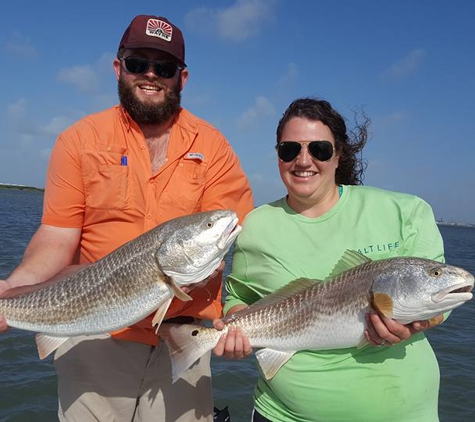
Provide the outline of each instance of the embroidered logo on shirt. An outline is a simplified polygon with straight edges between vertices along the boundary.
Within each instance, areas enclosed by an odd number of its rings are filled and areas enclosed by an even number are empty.
[[[169,42],[171,42],[172,38],[172,29],[171,25],[163,21],[155,19],[149,19],[147,23],[146,30],[146,35],[157,37]]]
[[[196,152],[191,152],[187,154],[185,158],[188,159],[196,159],[202,161],[204,161],[204,155],[202,153]]]

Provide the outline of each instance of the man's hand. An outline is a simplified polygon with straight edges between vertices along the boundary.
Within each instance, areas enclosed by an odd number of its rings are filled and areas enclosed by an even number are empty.
[[[5,318],[1,315],[0,316],[0,333],[6,332],[9,328],[9,327],[6,322]],[[4,280],[0,280],[0,298],[2,298],[4,294],[8,289],[8,285],[6,281]]]

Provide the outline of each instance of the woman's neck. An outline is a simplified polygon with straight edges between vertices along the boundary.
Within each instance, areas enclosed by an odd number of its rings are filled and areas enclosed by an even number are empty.
[[[294,211],[308,218],[316,218],[322,216],[333,208],[337,203],[340,197],[338,185],[333,185],[327,192],[316,194],[311,197],[300,197],[294,196],[289,193],[287,196],[287,203]]]

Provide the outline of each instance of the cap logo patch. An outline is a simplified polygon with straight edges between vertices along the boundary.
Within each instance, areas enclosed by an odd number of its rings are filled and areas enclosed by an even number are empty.
[[[166,22],[156,19],[149,19],[147,23],[146,30],[146,35],[157,37],[169,42],[171,42],[172,38],[172,26]]]

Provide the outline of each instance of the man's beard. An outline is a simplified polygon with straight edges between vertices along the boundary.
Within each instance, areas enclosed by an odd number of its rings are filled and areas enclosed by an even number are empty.
[[[133,86],[124,82],[122,78],[119,78],[118,87],[119,98],[122,105],[132,118],[135,121],[140,124],[159,124],[167,121],[176,114],[177,114],[180,109],[181,96],[180,91],[180,81],[172,88],[171,92],[164,91],[165,95],[164,101],[160,104],[146,104],[137,99],[133,91]]]

